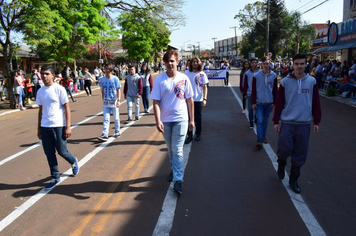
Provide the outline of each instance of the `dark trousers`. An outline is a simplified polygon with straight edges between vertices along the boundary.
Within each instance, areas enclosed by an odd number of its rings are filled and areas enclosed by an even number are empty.
[[[277,153],[278,159],[286,161],[289,156],[291,156],[291,161],[292,165],[299,167],[303,165],[306,161],[308,150],[310,131],[310,124],[291,124],[282,122],[280,129],[280,132],[278,136],[278,144]]]
[[[92,94],[91,89],[91,81],[89,80],[84,80],[84,89],[87,95]],[[89,92],[87,91],[89,90]],[[88,87],[88,90],[87,89]]]
[[[229,72],[226,72],[226,78],[224,82],[225,82],[225,85],[228,85],[229,83]]]
[[[202,102],[194,102],[194,118],[196,130],[195,131],[196,135],[201,135],[202,129],[202,111],[203,107],[202,106]],[[194,136],[193,135],[192,131],[188,131],[187,135],[190,137]]]
[[[76,160],[74,156],[68,151],[67,146],[67,141],[65,137],[65,127],[41,127],[41,137],[43,149],[47,157],[48,162],[52,178],[59,179],[60,175],[58,168],[58,164],[56,156],[56,150],[59,155],[63,157],[68,163],[73,164]]]

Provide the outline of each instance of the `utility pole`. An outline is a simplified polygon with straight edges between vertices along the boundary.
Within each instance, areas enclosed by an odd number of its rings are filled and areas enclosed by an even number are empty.
[[[212,38],[214,41],[214,58],[216,56],[215,45],[215,41],[217,38],[215,37],[213,38]]]
[[[270,22],[269,24],[270,18],[270,0],[267,0],[267,19],[266,34],[266,49],[265,56],[267,56],[269,52],[269,26]]]
[[[198,43],[198,57],[200,57],[200,42],[195,42]]]
[[[234,28],[235,30],[235,41],[236,55],[236,59],[238,54],[237,44],[237,40],[236,29],[238,26],[233,26],[235,27],[230,27],[230,29]]]

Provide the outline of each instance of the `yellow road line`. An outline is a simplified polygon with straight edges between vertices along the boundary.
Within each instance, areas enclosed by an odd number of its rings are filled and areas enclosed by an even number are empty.
[[[113,212],[117,209],[120,202],[126,193],[130,186],[128,185],[123,187],[121,191],[116,198],[114,198],[112,202],[107,209],[107,213],[103,215],[96,225],[91,229],[96,233],[100,233],[103,229],[109,220]],[[147,162],[151,159],[153,153],[156,149],[156,147],[151,145],[148,143],[143,145],[146,146],[147,150],[138,165],[136,169],[129,178],[130,180],[138,178],[142,171],[144,167],[146,167]],[[160,133],[156,132],[156,136],[154,140],[158,137]]]
[[[152,133],[148,139],[147,138],[146,144],[142,145],[141,147],[131,159],[123,169],[115,180],[114,179],[115,184],[112,184],[109,189],[108,188],[109,193],[104,193],[103,195],[98,201],[89,213],[81,222],[78,228],[71,234],[69,235],[74,236],[81,235],[81,234],[86,227],[90,221],[100,209],[104,203],[108,201],[109,198],[113,195],[115,190],[123,179],[127,173],[136,163],[142,155],[150,142],[154,141],[156,137],[159,133],[155,128],[155,132]]]

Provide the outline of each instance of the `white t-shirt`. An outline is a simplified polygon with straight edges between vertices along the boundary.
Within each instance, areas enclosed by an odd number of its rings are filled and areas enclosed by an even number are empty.
[[[164,122],[174,122],[179,121],[188,120],[188,112],[187,108],[186,99],[192,97],[193,93],[192,86],[188,77],[184,73],[177,72],[176,77],[172,80],[168,77],[166,73],[159,75],[156,79],[154,83],[150,99],[160,101],[161,121]]]
[[[188,77],[189,78],[192,85],[193,91],[194,93],[193,97],[194,101],[199,102],[203,101],[203,86],[209,82],[208,78],[205,72],[202,71],[198,72],[194,72],[186,71],[185,73]]]
[[[356,70],[356,64],[355,64],[351,66],[351,70],[349,70],[349,75],[350,77],[352,73],[355,74]]]
[[[65,88],[56,83],[52,84],[54,85],[48,86],[43,86],[38,90],[36,100],[36,104],[42,106],[42,112],[41,127],[62,127],[66,125],[65,120],[64,114],[65,110],[63,105],[68,103],[68,97]]]
[[[104,88],[104,93],[103,106],[110,107],[116,107],[117,100],[118,98],[117,89],[122,87],[118,78],[119,77],[114,76],[109,79],[105,76],[103,76],[100,80],[100,87],[103,88]]]
[[[101,71],[102,73],[101,69],[94,69],[94,74],[96,77],[100,76]]]

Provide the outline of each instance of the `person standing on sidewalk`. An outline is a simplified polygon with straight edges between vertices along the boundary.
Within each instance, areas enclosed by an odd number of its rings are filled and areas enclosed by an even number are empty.
[[[183,174],[184,170],[183,148],[184,142],[188,127],[191,132],[194,128],[194,109],[193,90],[189,78],[184,74],[177,71],[178,53],[173,50],[168,50],[164,55],[163,60],[167,69],[166,73],[163,73],[156,78],[152,91],[151,98],[153,101],[153,107],[157,130],[162,133],[168,148],[168,152],[171,166],[171,172],[168,177],[168,181],[174,181],[174,185],[173,192],[182,193]]]
[[[321,111],[319,95],[317,83],[314,77],[304,73],[306,65],[306,54],[296,54],[293,58],[293,62],[294,74],[290,74],[281,81],[277,97],[273,121],[274,123],[274,129],[278,134],[278,146],[277,150],[278,164],[278,175],[280,179],[284,179],[285,175],[284,169],[286,165],[287,158],[291,155],[291,167],[289,179],[289,184],[295,193],[300,193],[301,189],[298,185],[297,180],[300,175],[300,170],[306,161],[309,142],[310,130],[310,123],[313,118],[313,132],[318,133],[322,114]],[[281,125],[278,123],[281,119]]]
[[[253,110],[257,111],[256,112],[257,128],[257,142],[256,147],[260,149],[262,148],[262,143],[268,143],[266,136],[268,121],[270,113],[273,109],[275,102],[278,90],[277,83],[277,76],[270,68],[270,59],[265,57],[261,59],[263,69],[256,73],[254,77],[253,77],[251,98]]]
[[[103,104],[103,114],[104,118],[103,123],[103,128],[102,135],[98,139],[104,142],[108,140],[109,129],[110,123],[110,113],[113,113],[115,128],[115,135],[114,133],[115,138],[120,137],[120,119],[119,115],[120,100],[121,96],[120,91],[121,85],[118,77],[117,77],[112,74],[113,68],[113,64],[109,64],[104,67],[105,76],[100,78],[100,82],[101,92]]]
[[[132,121],[132,110],[133,102],[135,105],[135,114],[136,112],[135,120],[139,120],[139,102],[140,98],[142,95],[143,86],[142,85],[142,81],[141,77],[137,74],[136,73],[135,67],[133,65],[129,65],[128,67],[129,71],[129,76],[128,74],[125,80],[124,91],[125,100],[126,99],[127,99],[127,103],[128,119],[123,123],[127,124]]]
[[[42,66],[41,77],[45,86],[41,87],[37,92],[36,103],[39,107],[38,118],[38,128],[37,135],[40,140],[42,140],[42,145],[48,161],[52,178],[51,182],[44,187],[48,189],[53,187],[60,182],[60,173],[58,169],[58,164],[56,156],[56,152],[71,164],[73,176],[79,174],[79,167],[77,159],[71,154],[67,148],[67,140],[71,135],[71,114],[67,94],[65,89],[54,81],[55,70],[53,65],[47,64]]]
[[[252,107],[251,95],[252,89],[252,83],[254,75],[260,70],[258,68],[257,70],[258,60],[255,58],[251,58],[250,61],[251,69],[246,72],[244,78],[243,93],[246,99],[247,97],[248,101],[248,106],[249,124],[250,122],[249,128],[252,128],[253,130],[254,124],[254,115]]]
[[[202,72],[203,68],[201,60],[197,57],[191,58],[191,64],[188,71],[185,72],[189,79],[191,83],[193,90],[194,108],[195,128],[196,126],[195,135],[195,141],[201,141],[202,123],[202,109],[206,106],[208,90],[207,86],[209,82],[208,78],[205,72]],[[193,139],[193,131],[188,131],[185,143],[186,144],[190,143]]]

